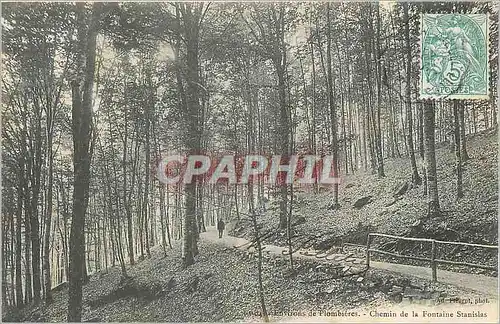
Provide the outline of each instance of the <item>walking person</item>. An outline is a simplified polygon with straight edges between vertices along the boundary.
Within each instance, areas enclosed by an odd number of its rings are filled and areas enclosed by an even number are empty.
[[[219,238],[222,238],[222,235],[225,228],[225,224],[223,220],[221,219],[219,219],[217,224],[217,228],[219,233]]]

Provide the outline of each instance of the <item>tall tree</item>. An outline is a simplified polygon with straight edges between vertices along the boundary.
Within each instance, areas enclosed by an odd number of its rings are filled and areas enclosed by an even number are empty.
[[[418,172],[415,155],[413,135],[413,118],[411,89],[412,71],[412,56],[409,24],[410,26],[409,9],[409,5],[406,1],[402,3],[404,16],[404,35],[405,41],[406,63],[406,76],[405,97],[406,115],[408,131],[407,134],[407,144],[410,157],[413,184],[418,185],[422,182]]]
[[[201,133],[199,128],[200,104],[200,93],[204,90],[201,86],[199,76],[199,54],[200,28],[205,14],[209,6],[202,3],[198,4],[184,3],[182,4],[175,4],[181,14],[183,36],[186,44],[186,71],[185,75],[186,79],[186,104],[183,113],[184,122],[186,126],[184,137],[184,144],[187,150],[190,155],[198,154],[201,147]],[[196,183],[193,181],[184,185],[185,201],[185,209],[183,241],[183,265],[186,267],[194,263],[194,257],[197,252],[197,233],[196,210]]]
[[[90,169],[91,160],[90,147],[92,130],[93,89],[95,69],[96,43],[102,5],[98,3],[93,3],[89,18],[87,11],[86,4],[79,2],[76,6],[77,26],[78,30],[77,67],[75,78],[71,81],[72,93],[72,128],[74,155],[73,159],[74,171],[73,204],[73,210],[70,235],[69,260],[69,283],[68,322],[80,322],[82,315],[82,287],[84,278],[85,256],[85,219],[89,197]]]
[[[431,217],[438,216],[440,212],[440,208],[438,190],[438,185],[435,150],[435,103],[432,101],[426,101],[424,104],[424,133],[425,155],[425,163],[427,174],[426,178],[428,185],[428,216]]]
[[[461,104],[460,100],[453,100],[454,127],[454,142],[456,162],[456,166],[457,184],[456,189],[457,199],[462,198],[463,196],[462,177],[463,179],[462,160],[462,156],[461,133],[461,123],[460,112],[459,112]]]

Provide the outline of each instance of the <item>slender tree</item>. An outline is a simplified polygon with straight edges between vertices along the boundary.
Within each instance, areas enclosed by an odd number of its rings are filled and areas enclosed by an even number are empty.
[[[460,111],[459,113],[461,103],[457,100],[454,100],[453,103],[454,125],[454,142],[456,162],[457,185],[457,189],[456,193],[457,195],[457,199],[462,198],[463,196],[462,177],[463,179],[462,160],[462,155],[461,134],[461,130]]]
[[[72,127],[74,154],[73,160],[74,170],[73,209],[70,238],[69,256],[69,283],[68,322],[80,322],[82,317],[82,286],[84,278],[85,256],[85,219],[89,196],[90,170],[90,149],[92,114],[92,100],[95,69],[96,42],[101,11],[101,4],[94,3],[91,10],[91,17],[87,19],[86,7],[85,3],[76,3],[76,9],[78,28],[78,71],[75,79],[71,81],[72,93]]]
[[[408,131],[407,136],[407,144],[410,158],[412,173],[412,180],[413,184],[418,185],[422,182],[418,172],[415,155],[413,135],[413,118],[411,89],[412,67],[412,56],[410,36],[409,28],[410,20],[408,10],[409,5],[406,1],[402,3],[404,15],[404,28],[406,59],[406,77],[405,98],[406,114]]]
[[[440,212],[440,208],[438,192],[438,185],[435,150],[435,103],[432,101],[426,101],[424,104],[424,133],[425,155],[426,177],[428,185],[428,216],[431,217],[437,216]]]

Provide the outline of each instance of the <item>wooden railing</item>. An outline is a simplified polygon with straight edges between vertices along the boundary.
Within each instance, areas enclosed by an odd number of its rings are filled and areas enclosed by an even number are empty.
[[[497,267],[478,264],[445,260],[436,258],[438,246],[440,244],[460,245],[463,246],[477,247],[489,249],[497,249],[498,254],[498,246],[477,244],[460,242],[441,241],[432,239],[418,238],[411,238],[378,233],[369,233],[368,236],[367,242],[366,263],[369,268],[370,264],[370,254],[377,253],[394,257],[399,258],[423,261],[430,262],[432,271],[432,280],[437,282],[437,264],[447,264],[472,267],[496,271]],[[431,243],[431,258],[404,255],[371,248],[372,238],[374,237],[384,237],[399,240]]]

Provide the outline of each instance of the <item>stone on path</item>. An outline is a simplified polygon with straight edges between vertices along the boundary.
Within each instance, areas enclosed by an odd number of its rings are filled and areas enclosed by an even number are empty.
[[[331,294],[336,290],[339,288],[334,285],[333,285],[327,289],[326,292],[326,293]]]
[[[372,197],[374,196],[367,196],[359,199],[354,203],[354,208],[359,209],[363,208],[366,205],[372,202]]]
[[[316,258],[325,258],[328,254],[327,252],[323,252],[318,254],[317,253]]]
[[[340,261],[344,260],[347,256],[342,254],[331,254],[326,257],[326,260],[329,260]]]

